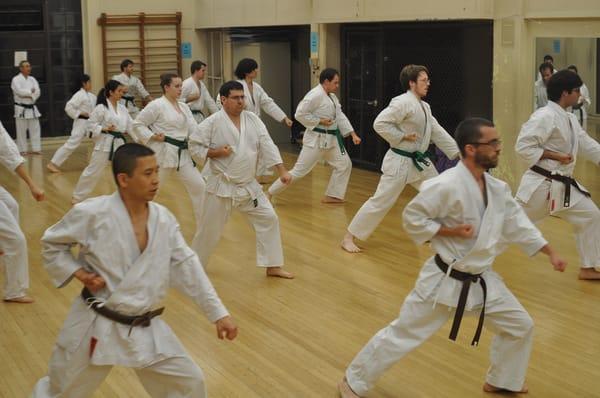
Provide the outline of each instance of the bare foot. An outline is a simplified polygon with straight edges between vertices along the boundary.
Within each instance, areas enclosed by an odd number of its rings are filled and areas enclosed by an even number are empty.
[[[287,279],[293,279],[294,275],[293,274],[282,269],[282,267],[268,267],[266,270],[266,275],[269,277],[275,277]]]
[[[593,268],[581,268],[578,277],[581,280],[600,280],[600,272]]]
[[[328,204],[338,204],[345,203],[345,200],[329,196],[325,196],[321,201],[321,203]]]
[[[354,242],[354,237],[351,233],[347,232],[344,237],[341,243],[341,247],[346,251],[350,253],[358,253],[362,251]]]
[[[528,393],[528,387],[525,383],[520,391],[514,391],[502,388],[497,387],[485,382],[483,386],[483,391],[490,393],[500,393],[504,392],[517,393]]]
[[[46,166],[49,171],[53,173],[60,173],[61,171],[58,167],[51,162],[46,165],[48,166]]]
[[[338,384],[338,389],[339,393],[342,398],[360,398],[360,396],[355,393],[351,388],[347,382],[346,378],[345,378],[340,382]]]
[[[16,303],[26,304],[33,303],[34,301],[34,299],[28,296],[24,296],[20,297],[8,299],[4,299],[3,301],[5,302]]]

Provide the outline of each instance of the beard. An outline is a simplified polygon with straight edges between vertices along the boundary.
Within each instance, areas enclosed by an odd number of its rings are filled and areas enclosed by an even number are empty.
[[[484,169],[488,170],[497,167],[499,158],[497,154],[494,157],[485,155],[476,152],[475,157],[475,163]]]

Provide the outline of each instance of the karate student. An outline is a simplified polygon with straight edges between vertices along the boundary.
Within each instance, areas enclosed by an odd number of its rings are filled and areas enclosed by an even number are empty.
[[[259,156],[263,159],[266,166],[276,168],[283,184],[289,183],[291,177],[285,168],[279,152],[268,133],[264,124],[257,115],[252,112],[244,110],[244,88],[240,82],[231,81],[224,84],[219,91],[223,109],[203,121],[199,126],[198,130],[190,135],[190,150],[194,156],[203,161],[208,159],[203,173],[206,177],[206,194],[205,205],[200,224],[202,227],[192,242],[192,247],[200,257],[202,264],[207,265],[208,259],[220,239],[224,227],[233,209],[243,212],[256,232],[257,266],[266,268],[266,275],[285,278],[293,278],[292,274],[283,270],[283,252],[278,217],[255,177]]]
[[[364,396],[386,370],[424,342],[443,326],[450,317],[454,318],[449,339],[455,340],[464,313],[479,316],[479,321],[472,344],[477,346],[483,324],[495,334],[491,345],[490,364],[483,389],[487,392],[511,391],[526,392],[525,377],[532,344],[533,320],[491,267],[503,242],[516,243],[530,256],[540,251],[547,255],[555,270],[563,271],[566,264],[546,242],[539,231],[527,218],[522,209],[512,197],[510,188],[506,183],[491,176],[485,171],[497,166],[501,146],[498,132],[489,120],[475,118],[464,120],[458,127],[455,136],[463,160],[455,167],[423,183],[420,192],[406,207],[403,214],[404,229],[418,245],[429,242],[436,254],[425,262],[413,289],[404,301],[398,317],[374,336],[352,361],[338,387],[343,398]]]
[[[543,63],[549,64],[552,65],[552,74],[556,73],[557,71],[554,67],[554,60],[552,56],[548,54],[546,54],[543,58]],[[538,70],[536,80],[540,80],[542,79],[542,75],[538,68]]]
[[[112,164],[114,177],[118,188],[115,193],[90,199],[73,207],[59,222],[48,229],[42,237],[44,265],[56,287],[64,287],[75,278],[83,283],[81,297],[76,297],[54,347],[47,376],[39,380],[33,391],[33,398],[67,397],[74,398],[90,397],[115,365],[134,368],[145,390],[153,397],[207,397],[202,371],[193,361],[168,325],[159,316],[165,308],[158,308],[171,286],[192,298],[209,320],[215,323],[219,339],[236,337],[237,329],[206,275],[198,258],[185,242],[176,219],[166,208],[152,201],[159,187],[158,162],[151,148],[130,142],[117,150]],[[79,256],[75,257],[71,251],[74,246],[80,247]]]
[[[553,70],[552,65],[547,63],[542,63],[539,67],[541,78],[535,82],[534,87],[534,109],[538,109],[548,104],[547,89],[547,85],[548,81],[553,74]]]
[[[70,137],[54,154],[51,161],[47,165],[48,170],[54,173],[60,172],[59,168],[65,161],[81,143],[86,136],[86,129],[87,121],[95,106],[96,106],[97,97],[91,92],[92,86],[91,80],[89,75],[83,74],[79,80],[81,87],[71,98],[67,103],[65,107],[65,111],[69,117],[73,119],[73,124]]]
[[[524,172],[516,197],[531,220],[537,222],[550,215],[562,218],[574,226],[577,249],[581,263],[579,279],[600,279],[600,245],[597,240],[600,235],[600,211],[592,200],[588,191],[573,178],[576,160],[580,155],[598,165],[600,164],[600,145],[582,129],[575,115],[566,110],[579,102],[582,81],[578,75],[568,70],[563,70],[553,74],[548,83],[548,105],[534,112],[526,123],[522,126],[514,148],[530,169]]]
[[[392,99],[388,107],[381,112],[374,121],[374,130],[388,142],[390,147],[385,156],[382,165],[382,175],[374,195],[367,200],[359,210],[351,222],[341,244],[343,249],[353,254],[362,250],[354,243],[354,237],[364,241],[370,236],[394,204],[406,185],[410,184],[417,189],[423,181],[438,174],[426,151],[432,141],[450,160],[459,157],[459,151],[455,141],[437,121],[432,115],[430,107],[423,99],[427,94],[430,86],[429,73],[425,66],[417,65],[406,65],[400,73],[400,81],[406,92]]]
[[[124,105],[119,102],[126,88],[118,81],[110,79],[98,94],[97,103],[86,124],[86,130],[95,143],[89,164],[83,171],[73,192],[72,199],[72,204],[80,202],[89,196],[100,178],[106,166],[112,159],[115,151],[118,147],[126,142],[126,136],[132,129],[132,120]]]
[[[168,176],[175,174],[181,181],[185,187],[190,197],[195,217],[197,230],[201,228],[200,217],[203,207],[203,203],[205,187],[204,179],[192,159],[188,150],[188,140],[189,134],[197,129],[198,125],[188,107],[178,101],[182,91],[182,79],[174,73],[166,73],[161,76],[160,85],[163,91],[163,96],[149,103],[138,115],[133,124],[133,137],[137,142],[150,146],[156,153],[156,157],[160,167],[160,179],[164,182]]]
[[[181,100],[188,105],[197,123],[202,122],[205,118],[205,117],[218,111],[218,107],[208,91],[203,81],[206,71],[206,64],[201,61],[197,60],[192,63],[190,68],[191,72],[191,76],[183,81],[181,96]]]
[[[575,114],[580,124],[585,131],[587,131],[588,108],[591,104],[591,99],[589,90],[583,82],[580,88],[580,97],[577,104],[573,105],[571,108],[571,113]],[[574,65],[569,65],[567,69],[577,74],[578,74],[578,68]]]
[[[28,260],[27,241],[19,225],[19,205],[10,194],[0,185],[0,262],[4,269],[4,281],[3,298],[4,302],[27,303],[33,303],[33,299],[26,294],[29,287]],[[12,172],[16,173],[28,186],[34,199],[38,201],[44,200],[44,191],[37,187],[28,174],[25,164],[25,159],[20,155],[18,147],[0,122],[0,163]]]
[[[19,63],[20,73],[13,77],[11,84],[14,102],[14,114],[16,127],[17,145],[21,154],[23,155],[28,153],[41,154],[41,129],[39,120],[41,114],[35,104],[41,95],[40,87],[37,81],[31,74],[31,65],[28,60],[24,60]],[[31,142],[32,152],[28,152],[27,134],[28,130]]]
[[[134,63],[129,59],[124,59],[120,65],[121,74],[115,75],[111,79],[116,80],[125,85],[125,91],[120,101],[126,108],[130,114],[132,118],[135,118],[140,111],[135,102],[135,98],[138,96],[142,98],[146,103],[152,101],[153,97],[148,93],[140,79],[133,75],[134,67]]]
[[[342,111],[341,106],[335,94],[339,86],[339,72],[332,68],[326,68],[321,73],[319,79],[320,83],[308,92],[298,106],[296,111],[295,118],[306,127],[303,140],[303,146],[296,162],[290,173],[292,177],[291,183],[295,182],[310,172],[319,160],[325,160],[334,168],[322,203],[343,203],[347,186],[351,172],[352,164],[344,146],[344,137],[351,136],[354,145],[359,145],[361,141],[360,137],[356,134],[346,115]],[[277,179],[269,188],[269,195],[273,196],[282,192],[287,186]]]

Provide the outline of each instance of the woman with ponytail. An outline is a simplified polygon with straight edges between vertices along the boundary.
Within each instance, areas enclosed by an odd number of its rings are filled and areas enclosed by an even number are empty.
[[[86,131],[95,143],[94,149],[89,164],[83,172],[75,188],[72,199],[73,204],[80,202],[89,196],[100,178],[105,167],[112,159],[114,151],[126,141],[125,137],[131,129],[133,122],[125,106],[119,103],[125,88],[121,83],[115,80],[109,80],[98,94],[97,103],[87,122]]]
[[[96,96],[91,92],[92,86],[90,76],[84,73],[78,80],[77,91],[66,104],[65,111],[70,118],[73,119],[73,124],[70,137],[55,153],[51,161],[47,165],[48,170],[54,173],[60,172],[60,167],[73,152],[80,145],[86,134],[86,123],[96,103]]]

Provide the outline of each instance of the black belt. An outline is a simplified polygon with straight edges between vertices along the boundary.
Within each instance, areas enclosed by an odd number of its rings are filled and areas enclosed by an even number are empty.
[[[199,114],[203,116],[204,118],[204,115],[202,111],[200,110],[195,110],[191,109],[192,114]]]
[[[77,118],[79,119],[88,120],[89,118],[89,116],[79,115]]]
[[[101,302],[93,302],[96,298],[85,286],[81,292],[81,296],[86,304],[87,304],[97,313],[115,322],[131,326],[129,332],[129,336],[133,328],[137,326],[146,327],[150,326],[152,319],[160,315],[164,312],[164,306],[155,310],[149,311],[141,315],[135,316],[122,314],[116,311],[114,311],[102,305]]]
[[[583,195],[587,197],[591,197],[591,194],[580,187],[576,180],[574,178],[557,174],[554,174],[547,170],[534,164],[530,169],[535,172],[546,177],[547,178],[561,182],[565,185],[565,194],[563,203],[564,207],[570,207],[570,201],[571,185],[578,189]]]
[[[27,104],[17,103],[15,102],[14,104],[23,108],[24,108],[22,112],[21,113],[20,117],[24,117],[25,109],[29,109],[34,110],[35,108],[35,104]]]
[[[133,106],[137,106],[135,104],[135,97],[127,96],[123,96],[121,97],[124,101],[125,99],[125,107],[127,107],[130,102]]]
[[[175,146],[178,147],[178,158],[177,169],[175,170],[179,171],[180,167],[180,161],[181,155],[183,150],[188,150],[188,143],[187,139],[185,140],[181,140],[170,137],[165,135],[164,140],[165,142]],[[192,158],[192,161],[195,168],[196,164],[194,160]]]
[[[114,153],[114,143],[115,139],[121,139],[125,143],[127,142],[124,133],[118,131],[114,131],[102,130],[101,133],[111,135],[113,138],[111,142],[111,146],[109,154],[109,161],[112,161]]]
[[[471,283],[475,283],[479,280],[483,293],[483,302],[476,331],[473,339],[471,345],[476,346],[478,344],[482,331],[484,321],[486,300],[487,298],[487,286],[481,274],[471,274],[452,269],[449,275],[452,278],[462,282],[462,287],[449,337],[452,340],[456,340],[458,332],[464,313]],[[448,269],[448,265],[444,263],[440,256],[436,253],[435,260],[436,264],[442,272],[446,273]]]

